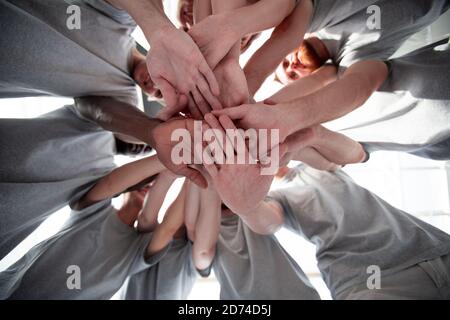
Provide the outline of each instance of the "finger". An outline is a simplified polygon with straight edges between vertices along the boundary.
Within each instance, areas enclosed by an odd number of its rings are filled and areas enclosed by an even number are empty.
[[[208,85],[206,81],[202,75],[197,82],[197,87],[200,92],[204,98],[209,104],[213,110],[218,110],[223,109],[222,105],[218,99],[212,94]]]
[[[204,134],[204,140],[203,147],[213,158],[213,160],[219,171],[225,160],[225,150],[223,149],[225,136],[222,129],[219,124],[220,129],[213,129],[205,122],[203,122],[202,127]],[[217,141],[219,145],[219,150],[216,148],[214,148],[215,151],[213,156],[209,143],[207,142],[212,143],[210,136],[211,131],[213,135],[216,142]]]
[[[205,60],[202,60],[204,61],[200,63],[199,68],[200,73],[205,77],[210,89],[212,93],[216,97],[220,95],[220,88],[217,80],[213,72]]]
[[[245,142],[245,138],[243,133],[242,130],[238,130],[231,119],[228,116],[224,115],[219,117],[219,121],[222,126],[225,130],[226,134],[227,134],[228,142],[231,143],[234,148],[235,152],[238,154],[243,151],[245,158],[247,160],[248,152]],[[238,139],[237,143],[234,142],[234,136],[230,136],[234,133],[236,137],[236,139]],[[243,150],[239,150],[242,148],[243,146]]]
[[[264,157],[260,159],[260,165],[262,168],[276,166],[280,167],[280,163],[282,163],[286,162],[286,157],[288,154],[287,150],[288,150],[286,145],[284,144],[280,144],[271,149],[269,154]]]
[[[241,119],[245,116],[247,112],[247,108],[243,105],[244,106],[240,106],[231,108],[227,108],[219,110],[213,110],[212,113],[216,116],[220,116],[224,115],[228,116],[231,120],[237,120]]]
[[[203,117],[194,100],[190,94],[188,96],[188,106],[192,117],[197,120],[201,120]]]
[[[209,148],[203,149],[203,145],[202,148],[194,148],[196,155],[198,158],[203,160],[202,163],[207,172],[211,177],[213,179],[215,179],[218,173],[218,169],[213,158],[212,158],[210,149]],[[206,126],[206,130],[208,128],[207,124]]]
[[[202,115],[203,116],[210,112],[212,110],[211,109],[206,101],[196,86],[195,88],[191,90],[192,96],[196,104]]]
[[[220,124],[218,120],[213,114],[210,113],[205,116],[205,120],[212,130],[213,128],[216,139],[218,142],[222,150],[225,151],[224,146],[225,148],[225,132]],[[219,137],[218,134],[220,131],[221,135]]]
[[[216,179],[217,176],[219,171],[218,168],[214,162],[214,160],[211,155],[211,152],[209,148],[206,148],[205,151],[207,152],[203,152],[204,158],[204,160],[203,165],[207,172],[213,180]]]
[[[185,223],[188,234],[188,236],[191,241],[194,241],[195,237],[195,227],[200,207],[200,191],[197,186],[193,184],[188,182],[186,190],[185,211]]]
[[[162,95],[167,107],[172,109],[176,106],[178,99],[177,93],[174,87],[167,81],[163,78],[159,77],[154,80],[154,82],[156,87],[161,91]]]

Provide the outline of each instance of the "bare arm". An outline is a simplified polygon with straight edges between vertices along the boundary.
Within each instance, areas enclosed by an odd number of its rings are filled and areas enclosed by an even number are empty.
[[[295,8],[295,0],[281,0],[277,1],[269,0],[261,0],[250,6],[245,6],[228,13],[233,16],[235,26],[240,33],[240,38],[246,35],[256,33],[271,28],[280,24]]]
[[[152,156],[125,165],[114,170],[109,174],[100,180],[78,203],[78,207],[84,208],[92,204],[111,197],[122,192],[128,188],[137,184],[146,178],[154,175],[166,169],[161,163],[156,156]]]
[[[313,127],[301,130],[288,137],[284,144],[286,145],[288,152],[297,154],[298,156],[302,156],[313,159],[317,159],[318,164],[317,166],[310,162],[304,162],[317,169],[322,166],[323,161],[316,156],[310,157],[312,155],[311,151],[304,151],[305,148],[314,148],[315,152],[319,153],[321,157],[333,164],[343,165],[359,163],[365,160],[366,154],[361,144],[351,139],[340,133],[331,131],[322,126],[318,125]],[[298,158],[294,160],[299,160]]]
[[[241,218],[246,225],[253,231],[258,234],[267,235],[273,234],[279,230],[283,225],[284,221],[284,217],[280,207],[274,203],[270,201],[264,201],[259,204],[257,208],[245,215],[240,215]]]
[[[291,13],[295,5],[295,0],[260,0],[254,4],[230,10],[234,7],[239,7],[242,3],[238,0],[234,0],[230,2],[226,1],[213,1],[213,14],[215,9],[222,11],[205,19],[192,28],[189,33],[199,47],[206,59],[210,67],[214,69],[219,63],[245,35],[256,33],[275,26],[279,24],[283,19]]]
[[[301,0],[291,14],[284,19],[274,30],[270,38],[252,57],[248,62],[244,69],[247,78],[249,82],[249,86],[251,97],[255,94],[267,77],[275,71],[278,66],[286,56],[297,48],[303,40],[304,35],[307,30],[313,11],[313,3],[309,0]]]
[[[302,129],[333,120],[341,117],[349,113],[364,104],[369,97],[381,86],[387,77],[388,71],[386,64],[382,61],[370,60],[356,63],[349,68],[340,79],[332,83],[321,90],[296,100],[290,102],[280,106],[287,117],[286,124],[290,134]]]
[[[193,258],[196,269],[203,270],[210,266],[214,258],[216,250],[216,244],[219,236],[221,216],[221,201],[215,190],[211,188],[201,190],[200,199],[200,210],[195,229],[195,237],[193,247]]]
[[[360,163],[366,159],[366,154],[361,144],[351,139],[340,133],[331,131],[321,126],[314,127],[314,138],[311,145],[323,156],[332,163],[339,165],[345,165],[349,164]]]
[[[142,0],[138,1],[120,0],[109,0],[109,2],[119,8],[126,10],[134,19],[141,28],[151,46],[151,50],[147,56],[147,66],[151,78],[162,94],[168,108],[173,109],[185,105],[187,97],[192,94],[196,104],[199,105],[207,102],[219,109],[220,105],[215,97],[220,94],[218,84],[213,73],[193,40],[183,31],[176,29],[165,14],[162,0]]]
[[[163,222],[157,227],[147,248],[146,253],[146,258],[150,257],[154,255],[159,252],[167,246],[173,239],[178,230],[183,226],[184,216],[184,207],[186,191],[185,184],[178,196],[175,200],[170,206],[165,214]]]
[[[199,213],[200,209],[200,188],[192,183],[188,183],[186,193],[185,216],[185,224],[187,231],[188,238],[192,241],[196,240],[195,239],[196,226]]]
[[[133,137],[154,147],[151,131],[162,122],[159,120],[150,118],[146,114],[136,107],[109,97],[96,97],[92,96],[90,97],[75,98],[75,107],[82,116],[96,123],[101,127],[106,130]]]
[[[140,232],[150,232],[154,230],[158,224],[157,220],[159,212],[164,201],[166,195],[171,186],[176,179],[176,176],[167,170],[160,173],[159,174],[156,180],[147,194],[141,211],[138,217],[138,221],[137,230]]]
[[[287,85],[282,89],[266,100],[272,104],[277,104],[294,100],[308,95],[313,93],[326,86],[337,79],[336,67],[333,65],[325,65],[310,75],[302,78],[294,82]]]

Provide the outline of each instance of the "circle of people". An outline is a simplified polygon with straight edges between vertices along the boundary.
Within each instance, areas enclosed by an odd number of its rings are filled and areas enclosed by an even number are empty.
[[[450,235],[392,206],[359,185],[340,169],[344,166],[370,161],[370,154],[379,150],[396,150],[435,160],[450,160],[450,51],[448,38],[395,58],[390,58],[408,38],[437,20],[450,7],[448,0],[179,0],[177,11],[181,28],[175,27],[165,15],[162,0],[129,1],[119,0],[11,1],[0,1],[0,98],[55,96],[74,98],[74,103],[33,119],[0,119],[0,259],[4,257],[53,213],[69,204],[72,214],[58,232],[39,243],[0,274],[0,299],[109,299],[120,289],[123,299],[186,299],[198,277],[208,277],[212,269],[220,285],[220,299],[319,299],[319,295],[303,271],[273,236],[283,226],[316,245],[316,255],[321,275],[334,299],[450,299]],[[202,121],[202,126],[223,133],[222,150],[226,159],[227,129],[278,129],[279,172],[263,176],[263,160],[240,164],[210,162],[174,164],[171,159],[172,133],[180,128],[194,134],[195,121]],[[164,106],[154,118],[138,109],[136,84],[147,94],[164,102]],[[258,103],[253,98],[264,82],[274,74],[283,89]],[[242,69],[239,59],[263,30],[275,29]],[[179,177],[185,177],[181,190],[158,223],[158,215],[169,189]],[[139,24],[151,47],[147,55],[140,53],[131,34]],[[67,5],[79,7],[80,29],[67,28]],[[368,287],[368,266],[376,266],[381,272],[381,286]],[[119,167],[114,166],[115,154],[146,156]],[[370,27],[367,7],[379,7],[380,28]],[[123,194],[123,203],[119,210],[112,206],[111,199]],[[333,120],[341,126],[334,131],[323,125]],[[274,179],[281,181],[280,189],[269,190]],[[286,168],[291,159],[303,163],[293,168]],[[71,278],[71,270],[80,271],[79,279]]]

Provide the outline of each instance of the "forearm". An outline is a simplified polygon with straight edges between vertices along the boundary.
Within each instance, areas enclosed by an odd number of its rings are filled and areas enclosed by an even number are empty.
[[[167,17],[164,11],[162,0],[141,0],[137,1],[123,0],[107,0],[113,5],[128,12],[141,28],[150,44],[154,33],[160,29],[166,27],[174,27],[173,25]]]
[[[109,97],[104,97],[90,96],[92,97],[75,98],[75,106],[81,115],[94,122],[104,129],[113,132],[131,136],[152,146],[154,145],[152,138],[151,131],[162,122],[159,120],[150,118],[143,112],[136,107]]]
[[[212,10],[212,14],[219,14],[229,12],[243,7],[247,5],[247,0],[229,0],[225,1],[221,0],[211,0]],[[239,38],[226,57],[229,58],[234,59],[238,61],[240,56],[240,38]]]
[[[151,256],[157,253],[163,249],[172,241],[175,236],[177,232],[183,225],[184,211],[185,191],[185,186],[183,186],[182,190],[175,200],[169,207],[167,211],[161,224],[157,226],[157,227],[147,248],[146,253],[147,257]]]
[[[292,12],[295,6],[295,0],[280,0],[276,1],[270,0],[260,0],[254,4],[236,9],[228,13],[233,20],[233,24],[235,28],[239,33],[241,38],[246,35],[256,33],[277,26]]]
[[[308,147],[293,153],[291,157],[291,160],[299,161],[312,168],[323,171],[332,171],[337,170],[338,166],[327,159],[315,149],[311,147]]]
[[[137,228],[139,232],[150,232],[154,230],[158,224],[158,214],[163,204],[166,195],[171,186],[176,179],[176,177],[170,173],[166,172],[160,173],[152,186],[151,191],[147,193],[142,210],[138,218],[138,224]]]
[[[200,208],[200,189],[196,185],[192,183],[188,183],[186,194],[185,212],[185,216],[184,221],[187,231],[188,238],[192,241],[196,240],[195,239],[195,230]]]
[[[258,49],[245,66],[244,70],[249,83],[250,95],[254,95],[268,76],[272,74],[287,55],[299,47],[309,24],[309,20],[313,9],[310,1],[301,1],[290,15],[286,18],[276,27],[268,41],[266,41],[262,47]]]
[[[301,78],[294,82],[287,85],[282,89],[267,100],[275,104],[283,103],[298,99],[313,93],[323,88],[337,79],[336,67],[333,65],[327,65],[322,67],[318,70],[312,74],[306,77]]]
[[[339,133],[331,131],[321,126],[319,126],[315,129],[317,138],[314,141],[312,146],[330,162],[340,165],[344,165],[363,162],[366,156],[364,149],[361,144]]]
[[[159,225],[156,229],[148,246],[147,245],[146,254],[146,258],[148,258],[156,254],[162,250],[173,240],[174,234],[169,231],[165,230],[167,229],[161,226],[163,225]]]
[[[221,215],[221,200],[215,192],[210,192],[210,190],[201,190],[201,209],[197,221],[195,229],[196,230],[193,248],[193,253],[194,263],[197,269],[203,270],[209,267],[214,257],[217,240],[219,235]]]
[[[276,233],[282,226],[284,222],[283,214],[280,206],[272,201],[264,201],[259,204],[257,208],[246,214],[238,214],[246,225],[253,231],[256,233],[264,235],[268,235]]]
[[[155,155],[151,157],[145,158],[128,164],[116,169],[99,181],[88,193],[84,198],[82,202],[86,205],[100,201],[111,197],[122,192],[132,186],[137,184],[146,178],[154,175],[166,169],[161,163]]]
[[[284,104],[280,106],[286,118],[286,122],[288,130],[291,134],[299,130],[337,119],[351,112],[365,103],[370,96],[379,88],[384,81],[387,75],[384,63],[380,70],[376,70],[369,68],[363,68],[360,72],[357,68],[355,71],[345,73],[343,77],[320,90],[304,97]],[[370,68],[371,63],[369,60],[368,64]],[[365,66],[363,61],[360,66]]]

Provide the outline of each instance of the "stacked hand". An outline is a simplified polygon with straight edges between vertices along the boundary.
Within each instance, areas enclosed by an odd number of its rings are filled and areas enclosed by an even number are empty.
[[[174,114],[184,109],[187,104],[192,115],[199,118],[202,113],[206,114],[210,110],[209,105],[214,109],[220,109],[221,105],[217,98],[220,92],[218,83],[211,69],[197,46],[188,34],[171,26],[160,28],[152,38],[151,49],[147,57],[147,65],[150,76],[154,83],[156,88],[160,90],[168,108]]]
[[[176,164],[174,163],[172,157],[172,151],[175,145],[179,143],[178,141],[172,141],[172,135],[176,129],[186,130],[190,133],[190,137],[194,137],[194,120],[187,118],[176,118],[158,125],[152,132],[152,145],[156,151],[159,159],[169,170],[178,175],[186,177],[202,188],[207,187],[207,182],[200,172],[190,167],[188,163]],[[186,149],[190,149],[188,146]]]
[[[262,174],[263,166],[260,162],[252,164],[251,160],[251,156],[247,147],[243,141],[245,147],[241,151],[238,147],[239,144],[234,143],[230,135],[230,131],[225,132],[226,129],[236,132],[237,130],[230,118],[226,116],[221,116],[218,121],[213,115],[209,114],[205,118],[208,124],[204,127],[213,129],[222,134],[216,138],[224,137],[224,140],[220,143],[223,155],[224,163],[217,163],[217,154],[213,156],[206,149],[203,153],[204,167],[210,176],[215,188],[223,201],[232,211],[238,214],[245,215],[257,207],[260,202],[264,200],[268,192],[274,176]],[[244,164],[236,163],[235,154],[244,151],[245,160]],[[231,156],[226,150],[226,144],[234,145],[234,151]],[[285,151],[280,151],[283,156]]]
[[[289,116],[280,108],[262,103],[256,103],[254,104],[246,104],[231,108],[219,110],[214,110],[212,113],[217,116],[226,115],[236,123],[240,127],[246,129],[278,129],[280,134],[279,135],[280,142],[284,142],[290,133],[289,128],[286,124],[290,121]]]
[[[225,58],[235,44],[241,40],[241,36],[234,26],[227,21],[227,15],[217,14],[208,17],[192,27],[189,31],[189,34],[198,46],[209,66],[213,69]]]
[[[244,104],[249,102],[249,95],[246,77],[242,69],[239,64],[238,59],[230,58],[226,58],[220,62],[214,70],[214,73],[219,83],[220,89],[220,93],[219,100],[224,108],[229,108]]]

